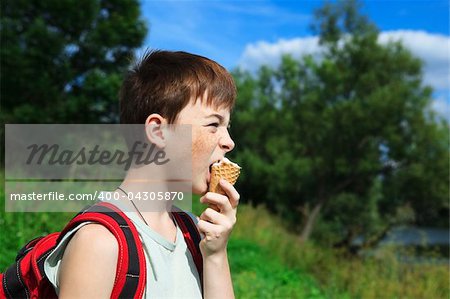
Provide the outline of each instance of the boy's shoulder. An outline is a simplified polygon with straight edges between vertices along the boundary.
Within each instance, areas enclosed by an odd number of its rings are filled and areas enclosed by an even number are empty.
[[[114,236],[104,225],[95,223],[90,223],[85,225],[76,231],[74,235],[70,241],[82,244],[83,243],[88,243],[92,247],[97,247],[102,248],[107,247],[118,248],[116,239]]]
[[[107,260],[113,262],[112,264],[106,263],[106,265],[115,265],[117,260],[119,249],[118,241],[112,233],[103,225],[94,223],[89,223],[78,229],[68,243],[64,255],[64,259],[71,255],[76,259],[90,260],[95,264],[96,258],[101,257],[102,260]],[[86,248],[89,248],[89,255],[80,253],[86,253]]]
[[[99,286],[103,290],[107,290],[106,294],[111,291],[114,283],[114,275],[105,275],[105,273],[116,273],[116,267],[119,251],[118,243],[115,237],[107,228],[99,224],[91,223],[85,225],[77,230],[67,245],[63,257],[59,274],[61,285],[60,284],[61,291],[71,293],[77,291],[72,288],[84,287],[86,294],[97,294]],[[84,278],[91,277],[88,279]]]

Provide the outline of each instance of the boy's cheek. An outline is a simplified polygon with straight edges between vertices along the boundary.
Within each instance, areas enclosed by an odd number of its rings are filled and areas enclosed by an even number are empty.
[[[210,155],[211,156],[215,148],[215,144],[217,144],[216,138],[213,136],[198,136],[193,140],[192,147],[192,155],[193,159],[205,159],[207,163]]]

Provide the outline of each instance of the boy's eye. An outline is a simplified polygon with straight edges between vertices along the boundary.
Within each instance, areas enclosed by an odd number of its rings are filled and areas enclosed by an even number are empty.
[[[219,128],[219,123],[212,123],[207,126],[212,126],[217,128],[218,126]]]

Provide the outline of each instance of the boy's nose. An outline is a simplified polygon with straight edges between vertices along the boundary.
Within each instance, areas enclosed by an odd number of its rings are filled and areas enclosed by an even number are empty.
[[[230,135],[227,129],[225,129],[225,133],[223,135],[219,140],[219,144],[220,148],[227,152],[232,151],[235,146],[235,144]]]

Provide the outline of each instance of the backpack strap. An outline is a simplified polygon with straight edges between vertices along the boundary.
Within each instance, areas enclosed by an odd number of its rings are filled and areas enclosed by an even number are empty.
[[[196,225],[191,217],[187,213],[182,211],[178,209],[176,212],[171,212],[179,226],[182,232],[188,248],[190,250],[200,278],[202,294],[203,294],[203,261],[201,253],[199,246],[201,239],[199,232]]]
[[[102,202],[91,206],[81,212],[71,220],[61,233],[58,240],[58,243],[66,233],[81,223],[89,221],[98,223],[107,228],[115,237],[118,243],[119,251],[114,286],[112,291],[111,298],[142,298],[144,292],[146,281],[146,269],[145,258],[138,232],[131,220],[120,210],[115,206],[109,203]]]

